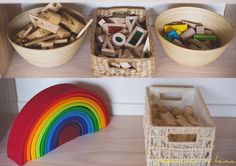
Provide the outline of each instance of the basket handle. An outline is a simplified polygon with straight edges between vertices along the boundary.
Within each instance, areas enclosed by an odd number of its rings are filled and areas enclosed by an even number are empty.
[[[167,136],[168,138],[167,139],[169,143],[184,143],[182,142],[187,143],[196,143],[198,138],[198,133],[185,134],[181,133],[171,133]]]

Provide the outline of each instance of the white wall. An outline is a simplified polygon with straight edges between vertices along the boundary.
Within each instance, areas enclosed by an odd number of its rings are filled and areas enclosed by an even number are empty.
[[[59,79],[45,78],[17,78],[16,83],[18,98],[19,109],[21,109],[26,102],[37,93],[49,86],[54,85],[60,83],[74,83],[79,85],[82,87],[88,88],[100,94],[106,98],[108,103],[111,104],[113,114],[118,115],[143,115],[144,105],[145,87],[155,84],[166,85],[191,85],[195,86],[199,88],[202,94],[204,99],[207,104],[210,111],[213,116],[217,116],[236,117],[236,79],[221,79],[199,78],[183,79],[185,78],[157,78],[153,79],[149,78],[126,79],[122,78],[111,78],[113,79],[105,78],[101,79],[97,78],[83,78],[79,79],[75,78],[64,79],[58,78]]]
[[[70,0],[70,2],[76,2],[72,4],[68,3],[64,4],[63,5],[74,9],[79,11],[85,15],[86,16],[91,17],[91,16],[96,8],[101,7],[123,6],[137,6],[144,7],[149,11],[150,19],[150,23],[152,26],[157,15],[166,10],[170,8],[184,6],[190,6],[199,7],[211,10],[216,12],[222,15],[224,15],[226,3],[213,3],[207,4],[203,1],[200,3],[194,3],[190,0],[189,3],[171,3],[171,1],[159,2],[156,0],[147,0],[149,1],[141,0],[137,1],[131,0],[125,0],[127,1],[119,0],[89,0],[75,0],[77,1]],[[35,0],[31,0],[30,3],[23,3],[22,5],[22,9],[24,10],[28,10],[33,8],[36,7],[42,6],[42,4],[39,4],[37,0],[35,4]],[[28,0],[24,1],[28,2]]]

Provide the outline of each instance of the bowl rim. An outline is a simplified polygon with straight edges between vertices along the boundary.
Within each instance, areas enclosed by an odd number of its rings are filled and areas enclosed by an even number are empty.
[[[154,23],[154,27],[158,37],[162,39],[160,40],[165,40],[168,44],[172,44],[170,45],[177,47],[175,48],[183,49],[185,51],[189,50],[187,51],[200,52],[198,51],[203,52],[211,52],[215,51],[220,50],[225,47],[227,47],[230,42],[231,42],[235,35],[235,31],[234,27],[231,22],[230,22],[223,16],[215,12],[204,8],[196,7],[184,6],[186,7],[177,7],[169,9],[159,14],[156,18]],[[215,15],[215,16],[220,17],[226,21],[230,26],[232,31],[232,36],[231,36],[229,41],[217,48],[212,49],[208,50],[195,50],[178,46],[166,40],[161,34],[158,30],[156,26],[158,21],[162,15],[163,15],[168,12],[170,12],[174,10],[186,10],[184,9],[189,9],[200,10],[210,12]]]
[[[25,47],[18,44],[13,41],[9,34],[9,27],[12,22],[18,17],[20,17],[20,15],[23,15],[35,10],[38,10],[43,8],[43,6],[39,7],[38,7],[27,10],[17,15],[13,18],[10,21],[7,26],[7,28],[6,32],[7,38],[11,44],[21,48],[22,49],[29,50],[34,51],[32,50],[38,51],[45,52],[57,50],[57,51],[61,49],[63,49],[76,44],[76,42],[77,42],[83,39],[86,35],[88,31],[88,28],[78,40],[77,38],[71,43],[70,43],[67,45],[55,48],[49,49],[37,49]],[[87,23],[87,19],[82,15],[83,14],[74,9],[66,7],[62,7],[62,9],[70,10],[75,13],[82,18],[85,23]]]

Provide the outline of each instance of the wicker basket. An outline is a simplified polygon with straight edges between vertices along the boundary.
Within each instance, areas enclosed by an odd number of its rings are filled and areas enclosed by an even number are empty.
[[[94,20],[94,24],[91,37],[90,63],[94,74],[97,77],[147,77],[154,76],[156,72],[156,55],[154,52],[154,46],[152,36],[150,29],[148,14],[144,8],[134,7],[114,7],[110,8],[103,8],[97,9]],[[96,55],[95,30],[96,30],[97,22],[98,17],[101,17],[106,16],[113,13],[125,13],[133,14],[137,15],[139,20],[141,21],[146,20],[146,24],[150,42],[150,57],[148,58],[134,58],[132,59],[100,57]],[[131,63],[134,68],[130,69],[116,68],[108,65],[112,62],[126,62]]]
[[[192,7],[180,7],[178,8],[171,9],[164,12],[158,16],[155,22],[155,27],[158,37],[163,48],[167,55],[172,59],[178,63],[183,65],[196,67],[205,65],[210,63],[220,56],[224,51],[227,47],[229,43],[232,39],[234,35],[234,31],[232,25],[223,17],[211,11],[204,9]],[[166,24],[182,20],[187,20],[201,23],[207,28],[213,30],[215,34],[219,37],[221,43],[221,47],[215,49],[209,50],[193,50],[180,47],[168,41],[161,35],[163,30],[163,26]]]
[[[213,121],[201,96],[198,90],[192,87],[164,87],[152,86],[147,88],[146,103],[146,107],[143,124],[144,126],[145,143],[146,159],[148,166],[167,166],[171,165],[184,166],[196,166],[205,165],[209,166],[212,158],[212,153],[215,136],[215,127]],[[201,126],[195,127],[183,127],[155,126],[152,125],[152,111],[151,106],[156,103],[160,103],[165,105],[173,107],[182,108],[187,105],[193,106],[195,112],[194,113],[198,120]],[[196,136],[196,142],[173,142],[168,139],[169,134],[191,134]]]
[[[29,11],[31,13],[37,13],[41,11],[42,7],[34,9],[33,9],[23,13],[17,16],[12,20],[10,22],[8,25],[8,32],[7,30],[8,39],[17,52],[28,62],[36,66],[41,67],[56,67],[66,63],[67,62],[73,57],[78,50],[82,44],[85,38],[86,34],[86,32],[84,33],[82,37],[75,41],[65,46],[57,48],[45,50],[27,48],[19,45],[12,41],[11,37],[14,35],[26,25],[30,22],[28,15]],[[65,11],[70,14],[74,17],[86,24],[86,22],[83,16],[78,12],[74,10],[66,8],[62,8],[63,11]]]

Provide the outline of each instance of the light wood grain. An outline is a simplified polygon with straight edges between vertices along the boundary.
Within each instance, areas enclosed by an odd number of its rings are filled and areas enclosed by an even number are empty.
[[[158,60],[157,61],[157,73],[156,77],[232,77],[236,77],[236,58],[235,54],[236,48],[236,37],[234,36],[233,40],[229,46],[226,50],[217,60],[210,64],[202,67],[187,67],[177,64],[166,55],[160,44],[155,31],[152,27],[153,38],[154,36],[154,42],[156,47]],[[60,67],[50,69],[46,69],[35,67],[28,63],[15,52],[10,63],[6,76],[7,77],[94,77],[91,70],[89,60],[89,48],[90,30],[85,41],[82,45],[80,49],[70,62]],[[236,25],[236,5],[228,5],[225,15],[227,19]]]
[[[17,99],[15,83],[14,79],[0,79],[0,140],[1,140],[8,130],[13,120],[17,114],[18,113],[17,104]]]
[[[113,116],[110,125],[106,128],[100,132],[90,135],[80,137],[75,139],[68,143],[63,145],[55,150],[49,153],[45,156],[37,160],[29,162],[26,166],[76,166],[107,166],[105,165],[114,166],[145,166],[144,141],[142,122],[142,117],[126,116]],[[216,136],[215,149],[213,152],[213,160],[217,154],[221,159],[228,160],[235,160],[236,152],[236,148],[235,139],[236,135],[234,126],[236,125],[236,118],[214,118],[217,127]],[[6,146],[7,138],[6,136],[0,145],[0,166],[16,166],[13,162],[7,158],[6,153]],[[213,162],[211,166],[220,166]]]
[[[199,3],[203,4],[208,3],[226,3],[235,4],[236,2],[233,0],[207,0],[203,1],[201,0],[194,0],[188,1],[190,0],[173,0],[169,1],[163,0],[129,0],[109,0],[109,2],[114,2],[118,3],[125,2],[132,3],[139,2],[143,2],[154,3],[152,2],[164,3],[168,4],[169,3]],[[41,3],[56,2],[52,0],[43,0],[37,1],[33,0],[19,0],[21,1],[13,0],[1,0],[0,3],[34,3],[34,2],[39,3]],[[82,3],[89,2],[93,3],[95,1],[93,0],[60,0],[61,3],[78,3],[78,2]],[[106,0],[96,0],[99,1],[101,3],[105,3],[108,1]]]
[[[11,19],[17,14],[20,12],[21,6],[17,4],[18,5],[0,5],[0,78],[4,75],[8,67],[10,59],[11,59],[13,53],[13,49],[12,48],[7,40],[6,33],[6,26],[10,19]]]

